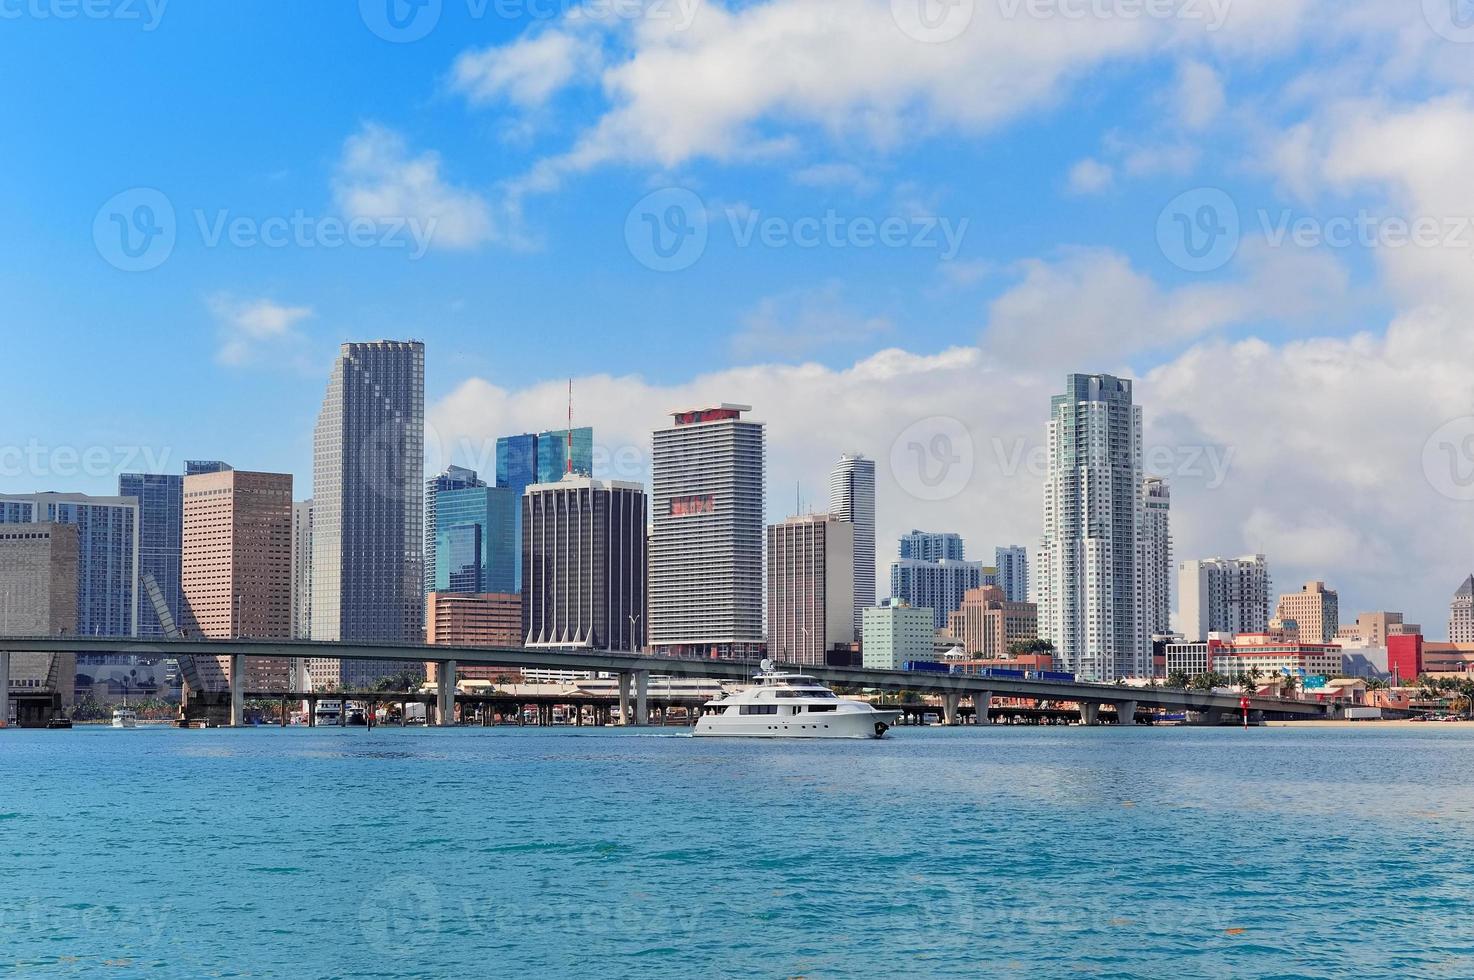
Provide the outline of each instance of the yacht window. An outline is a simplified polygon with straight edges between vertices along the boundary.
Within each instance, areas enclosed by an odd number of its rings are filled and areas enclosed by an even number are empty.
[[[837,705],[826,704],[824,705],[811,705],[807,706],[807,710],[812,713],[815,712],[833,712],[837,710]]]
[[[740,706],[742,715],[771,715],[777,713],[777,705],[757,705],[745,704]]]

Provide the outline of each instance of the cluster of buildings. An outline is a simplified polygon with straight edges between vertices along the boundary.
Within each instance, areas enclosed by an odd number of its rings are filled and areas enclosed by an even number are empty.
[[[591,426],[512,435],[497,440],[494,474],[456,466],[424,479],[424,346],[411,340],[343,344],[333,368],[314,431],[312,497],[298,500],[291,475],[239,469],[220,461],[190,461],[181,474],[122,474],[115,497],[52,493],[0,495],[0,629],[3,633],[280,638],[642,651],[671,656],[774,658],[794,663],[898,668],[910,662],[949,659],[966,670],[1007,663],[1068,671],[1092,682],[1203,673],[1418,673],[1474,660],[1474,575],[1457,592],[1447,644],[1429,643],[1396,612],[1365,613],[1343,627],[1336,593],[1317,581],[1275,600],[1264,555],[1173,562],[1170,487],[1142,470],[1142,409],[1133,402],[1131,381],[1107,375],[1071,375],[1050,406],[1041,535],[1033,565],[1024,546],[997,547],[990,563],[968,559],[959,533],[914,530],[899,537],[886,589],[877,589],[876,462],[858,453],[843,454],[830,471],[828,509],[766,522],[766,429],[746,405],[721,404],[678,410],[652,434],[651,485],[595,479]],[[110,696],[168,684],[133,658],[90,656],[78,664],[59,658],[12,667],[13,682],[53,683],[67,700],[87,689]],[[302,662],[249,660],[251,690],[358,689],[425,665],[310,658]]]

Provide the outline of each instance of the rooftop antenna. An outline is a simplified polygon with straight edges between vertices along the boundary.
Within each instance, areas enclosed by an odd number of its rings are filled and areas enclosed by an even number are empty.
[[[573,379],[570,378],[568,384],[568,426],[566,434],[566,475],[573,475],[572,445],[573,411]]]

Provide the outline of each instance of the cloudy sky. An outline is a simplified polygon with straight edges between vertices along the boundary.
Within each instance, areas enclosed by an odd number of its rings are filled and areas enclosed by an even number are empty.
[[[1280,587],[1322,577],[1341,590],[1343,610],[1398,608],[1442,637],[1449,594],[1474,565],[1474,12],[1467,0],[624,0],[366,0],[334,4],[28,0],[3,11],[0,285],[7,370],[0,489],[113,490],[118,469],[179,468],[187,457],[225,458],[244,468],[292,471],[310,492],[310,433],[330,359],[341,340],[415,337],[427,342],[430,463],[486,464],[496,435],[559,424],[573,376],[578,420],[595,425],[602,476],[643,477],[651,431],[669,408],[716,400],[747,402],[770,427],[769,519],[823,503],[828,463],[846,449],[879,459],[881,547],[909,527],[962,530],[974,557],[1039,537],[1041,446],[1049,398],[1071,370],[1132,376],[1146,418],[1147,468],[1171,480],[1177,557],[1265,551]]]

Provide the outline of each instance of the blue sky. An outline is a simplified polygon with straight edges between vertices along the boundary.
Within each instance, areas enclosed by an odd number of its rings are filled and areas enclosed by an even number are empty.
[[[1456,174],[1468,172],[1472,40],[1431,4],[1174,0],[1154,19],[1112,0],[980,0],[930,8],[956,36],[917,38],[905,0],[782,0],[726,5],[676,0],[600,20],[578,5],[442,0],[422,39],[389,41],[371,29],[392,2],[165,5],[155,25],[142,2],[103,4],[103,17],[62,18],[66,0],[30,0],[0,23],[5,134],[0,160],[0,309],[13,371],[6,412],[14,446],[42,446],[47,463],[0,468],[0,489],[111,489],[111,472],[70,472],[55,448],[145,447],[175,470],[190,456],[310,477],[310,430],[336,343],[384,336],[426,340],[430,420],[445,443],[479,445],[503,431],[556,424],[564,378],[578,377],[583,410],[610,445],[641,447],[668,402],[689,397],[752,401],[770,425],[774,517],[795,492],[819,499],[828,454],[855,447],[884,459],[907,425],[938,416],[962,421],[980,458],[976,477],[946,501],[912,500],[899,476],[882,502],[882,534],[927,524],[965,529],[978,550],[1038,537],[1038,484],[997,464],[1000,444],[1040,441],[1048,396],[1068,370],[1111,370],[1136,376],[1153,437],[1169,449],[1232,448],[1233,476],[1209,488],[1197,473],[1180,474],[1178,556],[1266,549],[1282,586],[1311,575],[1343,580],[1351,600],[1434,617],[1474,556],[1407,522],[1407,499],[1462,529],[1466,510],[1422,470],[1429,433],[1474,409],[1463,366],[1437,339],[1471,309],[1463,244],[1411,249],[1267,244],[1263,225],[1285,211],[1314,225],[1361,214],[1454,219],[1474,208]],[[406,218],[434,224],[428,248],[213,245],[201,229],[224,216],[251,229],[299,214],[313,221],[360,218],[384,233]],[[670,272],[647,268],[628,237],[649,194],[669,187],[696,196],[709,237],[695,262]],[[901,221],[909,240],[938,221],[961,233],[957,249],[740,243],[744,222],[773,219],[781,236],[827,215],[842,223]],[[1158,227],[1181,194],[1189,221],[1205,188],[1226,194],[1242,221],[1236,250],[1208,269],[1191,268]],[[140,188],[159,192],[174,213],[174,249],[144,272],[118,269],[95,233],[112,211],[133,218]],[[1385,567],[1400,568],[1398,594],[1382,597]],[[1286,435],[1298,418],[1320,431],[1319,440]]]

